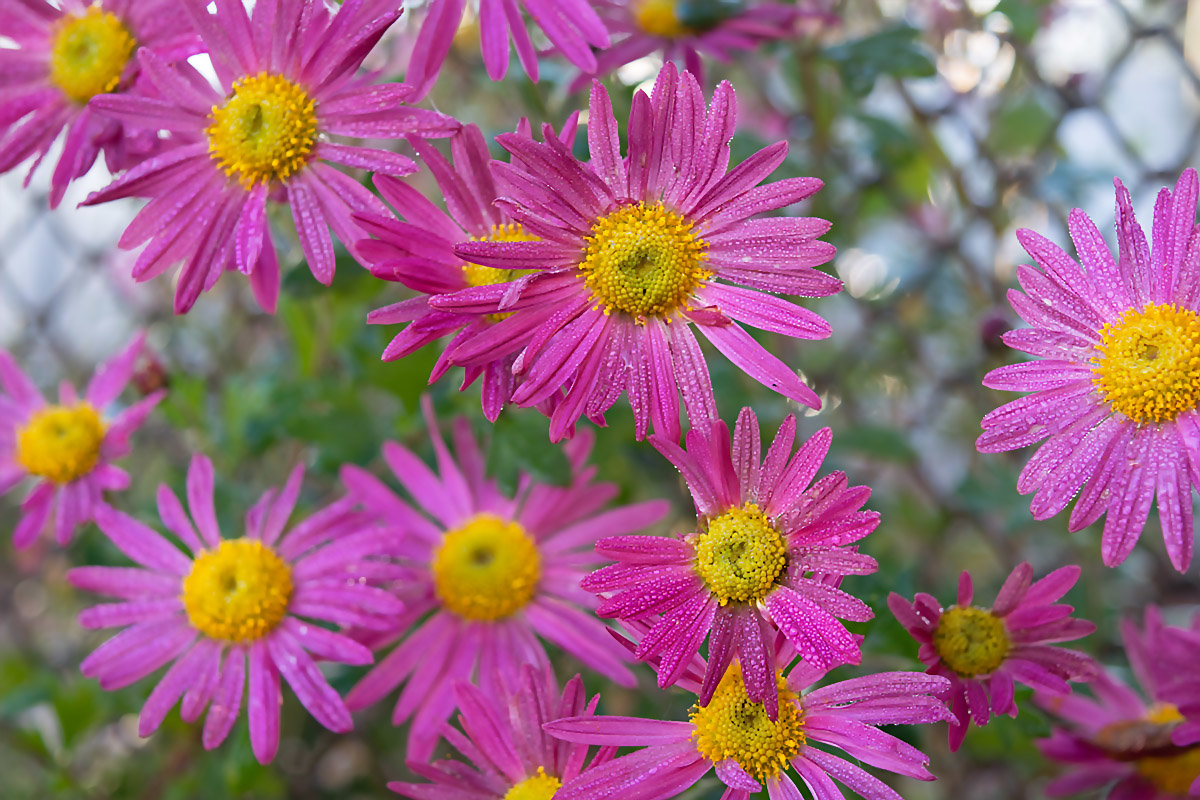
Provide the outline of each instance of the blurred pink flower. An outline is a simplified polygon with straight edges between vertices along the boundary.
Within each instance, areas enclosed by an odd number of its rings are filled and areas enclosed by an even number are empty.
[[[129,453],[129,438],[166,393],[158,390],[110,418],[104,415],[130,381],[145,338],[140,333],[119,355],[97,368],[81,400],[72,386],[64,382],[60,387],[58,404],[49,404],[7,351],[0,350],[0,494],[5,494],[29,476],[39,480],[21,504],[22,516],[12,534],[15,547],[28,547],[52,518],[58,544],[67,545],[78,526],[94,519],[98,510],[105,506],[104,492],[128,488],[130,476],[111,462]]]
[[[225,740],[246,699],[252,750],[261,764],[274,759],[280,737],[281,676],[316,720],[336,733],[352,729],[350,713],[317,667],[314,658],[349,664],[371,663],[371,651],[348,637],[311,622],[376,627],[403,608],[398,598],[363,581],[364,571],[388,567],[375,558],[390,553],[394,538],[364,524],[347,499],[325,507],[282,535],[298,497],[305,469],[297,465],[281,492],[269,491],[246,514],[244,536],[222,539],[214,509],[212,463],[200,454],[192,459],[187,481],[188,515],[172,490],[160,485],[157,503],[163,523],[189,550],[185,554],[151,527],[106,506],[97,516],[102,531],[140,568],[95,566],[72,569],[67,576],[76,587],[120,598],[121,602],[95,606],[80,613],[79,623],[87,628],[127,627],[84,659],[80,670],[108,691],[128,686],[173,661],[146,701],[139,718],[139,735],[147,736],[157,729],[173,706],[182,698],[181,717],[192,723],[208,708],[202,739],[206,750]]]
[[[952,683],[951,708],[958,723],[949,727],[950,750],[959,749],[970,723],[985,726],[993,714],[1017,715],[1013,682],[1021,682],[1047,694],[1067,694],[1070,690],[1067,680],[1089,680],[1096,672],[1093,660],[1078,651],[1049,646],[1053,643],[1077,639],[1096,630],[1094,623],[1069,616],[1074,607],[1056,603],[1075,583],[1081,570],[1076,566],[1061,567],[1032,584],[1032,566],[1023,562],[1010,573],[990,609],[972,606],[973,588],[970,574],[964,570],[959,581],[957,603],[944,610],[933,596],[919,592],[911,603],[894,592],[889,595],[888,606],[897,619],[920,644],[919,659],[929,667],[928,672],[948,677]]]

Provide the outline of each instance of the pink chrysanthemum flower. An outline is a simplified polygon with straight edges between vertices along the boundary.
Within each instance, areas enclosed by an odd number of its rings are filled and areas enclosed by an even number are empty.
[[[1013,682],[1020,682],[1046,693],[1062,695],[1070,691],[1067,680],[1089,680],[1096,668],[1089,656],[1050,644],[1077,639],[1096,630],[1092,622],[1071,617],[1073,606],[1056,603],[1075,583],[1081,571],[1077,566],[1062,567],[1032,584],[1032,566],[1022,562],[1008,576],[991,608],[973,607],[973,585],[969,572],[961,573],[956,604],[944,610],[933,596],[919,592],[912,603],[891,592],[887,604],[897,619],[920,644],[918,658],[929,667],[928,672],[948,677],[953,684],[951,708],[958,723],[949,727],[950,750],[959,749],[970,723],[985,726],[993,714],[1017,716]]]
[[[487,145],[477,125],[465,125],[451,140],[454,165],[424,140],[412,136],[413,146],[434,177],[447,203],[445,213],[408,184],[387,176],[376,177],[375,185],[403,220],[371,215],[358,217],[358,222],[376,238],[358,243],[358,255],[376,277],[399,282],[423,295],[375,310],[368,317],[369,324],[411,323],[393,338],[382,355],[385,361],[397,360],[444,336],[454,335],[434,367],[429,382],[439,379],[451,366],[447,356],[458,339],[496,323],[500,314],[458,314],[430,307],[429,296],[512,280],[515,272],[466,263],[453,252],[456,245],[472,240],[525,241],[536,239],[495,205],[496,193]],[[465,371],[464,388],[481,375],[481,402],[485,417],[494,422],[516,386],[512,370],[515,353]],[[572,116],[561,137],[568,142],[574,139],[576,118]]]
[[[172,132],[171,147],[87,198],[88,205],[129,196],[147,197],[151,200],[127,228],[118,244],[127,249],[149,241],[132,269],[135,279],[147,280],[184,261],[175,296],[175,312],[183,313],[230,268],[248,275],[258,303],[273,312],[279,291],[279,266],[266,215],[268,198],[289,204],[304,255],[315,278],[327,285],[333,280],[335,261],[329,227],[350,247],[366,234],[351,217],[354,212],[387,213],[382,203],[357,181],[330,164],[404,175],[416,168],[411,159],[376,148],[338,143],[329,136],[395,138],[412,131],[447,136],[458,124],[440,114],[402,106],[410,90],[402,84],[372,85],[354,76],[364,56],[399,14],[398,2],[348,0],[333,12],[320,0],[272,0],[256,3],[251,17],[241,2],[220,0],[211,14],[203,0],[181,1],[209,52],[221,88],[215,89],[185,62],[169,65],[147,50],[138,51],[142,69],[163,99],[117,95],[96,99],[91,107],[118,120],[153,125]]]
[[[1191,561],[1193,545],[1192,498],[1197,472],[1186,465],[1200,463],[1200,371],[1195,367],[1200,355],[1200,241],[1193,235],[1196,225],[1197,173],[1188,168],[1171,191],[1164,188],[1157,197],[1150,245],[1134,215],[1128,190],[1116,180],[1119,257],[1114,259],[1093,222],[1079,208],[1070,213],[1069,228],[1083,267],[1053,243],[1026,229],[1017,236],[1038,265],[1017,268],[1024,293],[1009,291],[1010,303],[1030,327],[1006,333],[1004,342],[1039,359],[994,369],[983,381],[990,388],[1032,392],[985,415],[977,447],[982,452],[1012,450],[1046,439],[1022,471],[1017,487],[1021,493],[1035,492],[1030,509],[1041,520],[1059,513],[1077,494],[1068,529],[1079,531],[1106,513],[1101,552],[1106,566],[1121,564],[1138,540],[1155,497],[1167,551],[1174,566],[1183,572]]]
[[[772,716],[777,708],[775,672],[779,666],[769,656],[776,633],[780,631],[810,665],[821,670],[861,660],[859,642],[838,619],[866,621],[874,616],[868,605],[836,587],[844,575],[874,573],[878,563],[853,545],[878,527],[879,513],[861,510],[871,491],[866,487],[850,487],[845,474],[836,471],[812,483],[832,440],[829,428],[821,430],[792,454],[796,420],[788,415],[763,459],[758,421],[751,408],[741,410],[731,444],[727,425],[717,421],[708,432],[695,428],[688,432],[687,451],[662,436],[651,436],[651,443],[682,473],[692,493],[698,516],[696,529],[676,537],[607,536],[596,543],[596,552],[619,561],[586,577],[581,586],[607,597],[597,611],[602,616],[636,620],[658,617],[634,653],[639,658],[660,657],[659,686],[675,684],[707,637],[710,664],[699,692],[701,705],[707,704],[736,654],[748,697],[765,704]]]
[[[567,387],[565,397],[551,415],[550,436],[558,440],[583,413],[598,421],[623,392],[628,392],[640,438],[652,422],[655,431],[679,441],[679,393],[694,427],[717,418],[710,376],[692,326],[749,376],[796,401],[818,408],[821,402],[792,369],[757,342],[737,321],[782,334],[807,339],[827,337],[832,329],[820,316],[766,291],[825,297],[840,290],[841,282],[813,268],[831,259],[835,248],[817,238],[830,227],[824,219],[796,217],[750,218],[758,213],[787,206],[811,195],[823,184],[814,178],[796,178],[758,186],[784,159],[788,144],[778,141],[726,173],[735,119],[735,98],[728,82],[717,86],[709,110],[695,78],[668,65],[660,73],[651,97],[636,92],[630,114],[628,155],[623,159],[609,96],[601,84],[593,84],[589,115],[590,164],[579,163],[563,143],[549,136],[543,144],[517,133],[496,137],[513,155],[513,164],[494,163],[501,206],[539,242],[470,242],[455,249],[467,260],[498,269],[533,269],[513,283],[473,288],[431,299],[435,307],[474,313],[512,312],[509,317],[457,345],[450,360],[469,366],[489,362],[523,347],[514,367],[525,378],[512,397],[520,405],[536,404]]]
[[[588,0],[477,0],[473,5],[477,8],[481,51],[488,76],[494,81],[501,81],[507,73],[510,59],[510,35],[521,65],[533,81],[539,79],[538,57],[520,12],[522,5],[558,51],[577,67],[589,73],[596,72],[596,59],[590,47],[606,48],[609,44],[608,32]],[[468,0],[430,0],[427,15],[418,33],[405,78],[406,82],[414,87],[416,98],[424,97],[432,88],[462,23]]]
[[[693,705],[688,722],[609,716],[576,716],[553,721],[544,726],[552,735],[573,742],[611,746],[645,746],[640,750],[595,767],[563,786],[553,800],[669,800],[713,770],[726,787],[721,800],[746,800],[765,786],[770,800],[798,800],[800,792],[787,769],[789,763],[815,798],[829,800],[842,797],[834,778],[867,800],[897,800],[897,793],[862,767],[823,748],[842,750],[857,762],[921,780],[933,780],[926,768],[929,759],[919,750],[878,729],[877,725],[926,723],[950,718],[943,699],[950,686],[945,678],[914,672],[877,673],[805,691],[825,673],[802,661],[785,677],[776,671],[780,703],[778,716],[769,716],[764,705],[748,698],[735,661],[706,705]],[[679,685],[697,693],[702,675],[712,672],[696,654]],[[786,643],[775,649],[773,661],[784,666],[796,656]]]
[[[590,547],[601,534],[639,530],[660,518],[667,508],[658,500],[601,511],[617,491],[611,484],[593,484],[594,469],[585,467],[593,437],[581,433],[564,447],[571,466],[570,485],[563,487],[534,484],[524,475],[517,498],[506,497],[484,474],[484,460],[465,420],[459,420],[454,432],[458,464],[442,441],[429,404],[425,409],[441,477],[432,472],[416,455],[393,441],[384,445],[383,456],[395,476],[425,513],[421,514],[366,471],[348,465],[342,473],[349,491],[388,529],[405,538],[403,578],[394,585],[407,610],[391,624],[389,639],[404,638],[346,696],[352,710],[371,705],[404,683],[392,716],[396,725],[412,717],[407,753],[412,760],[427,760],[437,740],[440,724],[455,708],[453,693],[434,689],[455,682],[476,682],[487,692],[497,694],[516,687],[521,664],[549,665],[540,637],[553,642],[599,672],[624,685],[633,685],[624,650],[605,633],[605,626],[589,612],[597,603],[577,585],[588,563],[595,561]]]
[[[76,587],[121,598],[121,602],[97,606],[80,613],[80,624],[87,628],[128,627],[95,650],[81,664],[81,671],[108,691],[130,685],[174,660],[149,696],[139,717],[139,735],[149,736],[182,697],[182,719],[193,722],[208,708],[201,741],[207,750],[225,740],[246,698],[252,751],[262,764],[274,759],[280,736],[281,676],[316,720],[336,733],[352,729],[350,713],[319,670],[313,658],[355,665],[371,663],[371,652],[361,644],[318,623],[374,627],[403,609],[399,599],[363,581],[364,570],[386,572],[388,565],[375,559],[392,552],[394,538],[364,525],[348,499],[329,505],[282,535],[298,499],[304,470],[298,465],[280,492],[269,491],[247,512],[243,537],[223,539],[214,513],[212,464],[199,454],[192,461],[186,482],[190,519],[176,495],[164,485],[159,488],[158,505],[163,524],[188,548],[183,552],[150,527],[105,506],[96,521],[116,546],[142,568],[92,566],[72,569],[67,576]]]
[[[88,103],[95,95],[136,90],[139,75],[134,51],[143,46],[165,59],[184,58],[196,50],[194,33],[171,12],[175,5],[161,0],[104,0],[68,0],[56,6],[41,0],[0,0],[0,32],[15,43],[15,49],[0,48],[0,174],[32,157],[26,185],[60,133],[65,130],[64,145],[51,178],[50,204],[57,207],[70,181],[88,172],[103,149],[109,170],[122,170],[153,153],[158,142],[154,132],[134,123],[127,126],[96,116]]]
[[[1181,661],[1180,637],[1194,632],[1164,626],[1155,607],[1146,610],[1144,629],[1139,631],[1131,621],[1123,622],[1122,633],[1131,668],[1150,702],[1106,670],[1100,670],[1088,686],[1092,699],[1077,692],[1067,696],[1035,696],[1039,705],[1068,724],[1054,729],[1050,737],[1036,742],[1046,758],[1070,766],[1069,772],[1050,783],[1045,792],[1052,797],[1063,797],[1111,785],[1107,796],[1113,800],[1182,800],[1200,791],[1200,744],[1178,744],[1177,735],[1188,723],[1171,696],[1171,684],[1182,674],[1195,672],[1195,650],[1186,664]]]
[[[767,2],[752,2],[736,4],[682,2],[678,0],[596,0],[597,12],[615,38],[612,46],[598,53],[596,69],[590,74],[605,75],[626,64],[657,52],[666,60],[680,62],[703,83],[702,55],[724,62],[731,61],[737,51],[753,51],[766,44],[795,37],[797,20],[811,13],[794,4]]]
[[[441,733],[471,764],[446,759],[429,765],[410,760],[408,767],[432,783],[390,782],[389,789],[415,800],[549,800],[563,784],[610,758],[615,749],[604,748],[588,763],[589,746],[555,740],[542,729],[545,722],[564,717],[588,717],[594,714],[598,695],[588,702],[579,675],[568,681],[560,696],[552,671],[539,672],[527,664],[521,670],[521,686],[514,694],[495,697],[470,684],[458,684],[455,688],[462,733],[446,724]]]
[[[22,503],[22,516],[12,535],[15,547],[28,547],[52,518],[58,544],[67,545],[78,526],[93,519],[104,503],[103,493],[128,488],[130,476],[111,462],[129,453],[129,438],[166,393],[158,390],[112,417],[105,415],[130,380],[145,339],[140,333],[122,352],[96,370],[81,399],[70,384],[61,384],[58,404],[48,403],[7,351],[0,350],[0,458],[0,495],[7,492],[29,476],[38,481]]]

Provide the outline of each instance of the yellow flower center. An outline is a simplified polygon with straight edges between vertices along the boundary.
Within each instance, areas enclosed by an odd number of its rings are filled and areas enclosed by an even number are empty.
[[[933,643],[943,663],[962,677],[968,678],[991,673],[1002,664],[1010,649],[1010,642],[1003,621],[988,611],[973,607],[953,606],[943,612],[933,636]]]
[[[1093,359],[1093,381],[1113,410],[1121,413],[1138,423],[1170,421],[1200,403],[1200,314],[1170,305],[1151,305],[1142,310],[1128,309],[1117,322],[1105,325],[1100,332],[1101,342]]]
[[[1139,774],[1165,795],[1185,797],[1193,781],[1200,776],[1200,747],[1178,747],[1171,742],[1171,733],[1184,718],[1173,704],[1159,704],[1152,708],[1142,720],[1116,722],[1105,726],[1096,734],[1095,743],[1117,760],[1131,762]]]
[[[787,690],[783,677],[777,676],[779,695],[779,711],[777,720],[770,719],[763,704],[749,700],[744,687],[740,666],[735,660],[719,683],[708,706],[692,708],[690,720],[695,727],[693,737],[698,751],[714,763],[732,758],[749,774],[763,783],[780,772],[803,748],[805,741],[803,713],[797,702],[797,694]]]
[[[604,306],[606,314],[615,310],[639,317],[667,317],[683,305],[712,273],[705,268],[708,244],[696,235],[693,224],[680,215],[657,204],[636,203],[622,206],[593,223],[580,269],[595,301]]]
[[[692,34],[694,31],[682,22],[677,14],[674,0],[635,0],[633,11],[635,22],[645,33],[653,36],[676,37]]]
[[[697,571],[711,592],[718,597],[722,606],[729,602],[754,603],[763,599],[773,587],[777,578],[787,568],[786,544],[782,536],[754,503],[747,503],[710,521],[695,543]]]
[[[540,556],[535,543],[519,523],[503,520],[492,514],[482,512],[462,526],[446,533],[434,554],[432,564],[436,594],[445,608],[465,619],[491,621],[511,616],[529,603],[535,594],[541,576]]]
[[[182,600],[189,620],[196,629],[213,639],[236,642],[257,640],[267,635],[284,619],[293,590],[290,567],[269,547],[257,540],[243,538],[222,541],[216,550],[201,551],[194,560],[191,572],[184,578]]]
[[[18,461],[28,473],[63,484],[73,481],[89,473],[98,461],[105,431],[104,425],[95,409],[85,402],[71,407],[53,405],[35,412],[26,425],[18,430],[16,453]]]
[[[305,166],[316,144],[317,124],[315,102],[301,86],[280,75],[262,72],[234,81],[232,94],[222,106],[214,106],[211,115],[213,122],[206,130],[210,154],[226,174],[247,188],[276,179],[285,181]]]
[[[50,80],[75,102],[85,104],[95,95],[114,91],[118,87],[122,75],[137,46],[137,42],[118,17],[103,10],[98,4],[89,6],[83,13],[65,15],[53,25],[51,30],[50,59]]]
[[[536,774],[528,777],[511,787],[503,796],[503,800],[551,800],[563,783],[558,778],[547,774],[543,767],[539,767]]]

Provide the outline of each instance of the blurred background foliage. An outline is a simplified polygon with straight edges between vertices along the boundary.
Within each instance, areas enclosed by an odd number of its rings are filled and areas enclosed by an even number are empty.
[[[928,591],[950,603],[959,571],[970,569],[985,603],[1015,564],[1028,559],[1039,575],[1067,562],[1083,565],[1083,578],[1067,598],[1100,629],[1081,646],[1110,666],[1124,668],[1118,621],[1158,602],[1177,623],[1200,601],[1195,578],[1171,570],[1153,517],[1135,554],[1117,571],[1101,566],[1097,528],[1068,534],[1064,517],[1035,523],[1014,484],[1027,453],[981,456],[973,448],[982,415],[1011,397],[979,386],[985,371],[1012,360],[999,335],[1016,321],[1004,298],[1023,255],[1014,231],[1030,226],[1066,247],[1065,216],[1076,205],[1088,211],[1112,240],[1114,174],[1126,181],[1147,229],[1155,191],[1198,160],[1200,10],[1181,0],[912,0],[851,0],[817,8],[798,39],[710,69],[735,85],[740,106],[735,161],[782,137],[792,148],[776,178],[814,174],[827,184],[814,199],[790,212],[829,218],[839,255],[828,268],[846,282],[846,292],[806,304],[831,321],[835,334],[821,343],[762,337],[822,394],[825,409],[815,415],[771,395],[716,356],[710,363],[722,415],[731,421],[742,405],[753,405],[769,435],[787,413],[799,413],[804,436],[831,425],[835,443],[827,465],[870,487],[884,523],[862,546],[881,563],[877,575],[849,579],[844,587],[873,605],[878,619],[856,628],[866,635],[864,670],[917,668],[916,646],[885,609],[887,592]],[[218,508],[226,532],[236,532],[245,508],[301,459],[311,465],[300,510],[310,510],[338,495],[338,467],[347,462],[378,468],[380,444],[391,437],[430,453],[417,399],[429,390],[442,422],[464,413],[489,440],[492,473],[509,486],[520,469],[552,483],[564,474],[562,454],[545,440],[546,421],[533,411],[507,411],[493,428],[481,420],[476,391],[456,392],[458,373],[427,389],[434,347],[391,365],[378,358],[393,331],[364,325],[366,311],[402,298],[400,286],[379,282],[343,255],[332,289],[317,286],[302,264],[288,272],[277,317],[257,313],[243,283],[229,278],[185,319],[170,317],[169,285],[130,285],[127,257],[111,250],[130,205],[47,212],[43,184],[23,192],[13,174],[0,177],[0,340],[48,389],[60,377],[80,381],[139,327],[147,327],[155,360],[140,377],[171,389],[126,462],[135,486],[114,502],[153,523],[156,484],[181,485],[189,453],[205,451],[217,464]],[[80,630],[73,615],[96,600],[72,591],[63,576],[71,564],[123,562],[92,528],[64,553],[43,542],[0,559],[0,794],[3,798],[373,798],[390,796],[383,784],[404,774],[403,735],[389,724],[389,702],[356,716],[357,732],[339,738],[321,729],[288,697],[279,759],[264,769],[250,756],[244,718],[219,750],[203,752],[197,727],[182,724],[176,711],[153,739],[138,739],[135,720],[151,682],[108,694],[78,673],[78,663],[106,634]],[[971,731],[961,752],[949,755],[941,725],[902,733],[932,756],[937,783],[896,782],[908,799],[1040,797],[1053,770],[1032,747],[1049,724],[1020,691],[1021,716]],[[551,58],[535,86],[515,68],[502,86],[486,82],[469,26],[430,99],[434,106],[494,134],[514,127],[518,114],[557,125],[586,103],[586,93],[568,93],[573,74]],[[660,531],[685,529],[694,518],[681,480],[648,445],[633,442],[631,417],[622,400],[597,438],[594,460],[601,478],[621,485],[623,501],[667,497],[674,516]],[[642,692],[625,691],[584,675],[609,712],[683,717],[688,696],[655,690],[649,669],[640,669]],[[608,83],[621,118],[635,88],[653,79],[658,64],[648,59],[625,67]],[[412,27],[401,28],[378,55],[380,69],[393,70],[410,43]],[[335,666],[328,672],[338,690],[350,687],[361,671]],[[711,776],[688,796],[717,798],[721,789]],[[15,524],[15,501],[0,504],[0,531]],[[74,189],[76,201],[106,178],[96,173]],[[561,680],[579,667],[561,658]]]

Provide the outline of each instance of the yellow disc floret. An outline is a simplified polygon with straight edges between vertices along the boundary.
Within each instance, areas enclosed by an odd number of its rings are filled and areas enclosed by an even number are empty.
[[[256,539],[223,540],[216,549],[201,551],[194,560],[191,572],[184,578],[182,599],[186,613],[193,627],[213,639],[232,642],[256,641],[271,632],[284,618],[292,595],[293,587],[290,567],[269,547]]]
[[[262,72],[234,81],[232,93],[222,106],[213,106],[211,115],[212,123],[206,130],[210,154],[224,172],[247,188],[276,179],[285,181],[305,166],[316,144],[317,130],[316,104],[303,87],[280,75]]]
[[[1114,411],[1121,413],[1138,423],[1157,423],[1171,420],[1200,403],[1200,314],[1171,305],[1150,304],[1141,310],[1129,308],[1118,321],[1105,325],[1100,332],[1101,340],[1092,359],[1094,383]]]
[[[1164,795],[1184,797],[1188,795],[1189,787],[1200,774],[1200,747],[1180,747],[1171,742],[1171,733],[1185,719],[1176,706],[1163,703],[1152,707],[1143,719],[1125,720],[1111,723],[1098,730],[1093,741],[1114,760],[1132,763],[1137,772]]]
[[[636,203],[622,206],[595,221],[586,240],[586,249],[579,267],[595,302],[604,307],[605,314],[617,311],[637,317],[668,317],[686,304],[691,296],[713,274],[706,268],[708,244],[695,233],[693,224],[680,215],[657,204]]]
[[[694,544],[696,552],[696,569],[712,593],[718,597],[722,606],[731,601],[741,603],[755,603],[763,599],[774,586],[777,578],[785,571],[787,547],[781,534],[754,503],[747,503],[709,521],[707,529],[700,534]]]
[[[53,25],[50,34],[50,80],[75,102],[85,105],[94,95],[116,91],[126,66],[137,48],[137,41],[116,15],[102,10],[99,4],[94,4],[81,13],[65,15]]]
[[[677,13],[675,0],[635,0],[633,7],[633,14],[636,24],[642,31],[650,35],[672,38],[692,34],[693,30],[681,22]]]
[[[528,274],[531,270],[507,269],[495,268],[467,262],[462,265],[463,276],[470,287],[491,285],[508,282]],[[538,241],[539,237],[525,231],[520,223],[494,224],[488,236],[481,239],[483,241],[506,242]],[[511,315],[511,312],[501,312],[487,315],[488,321],[497,322]]]
[[[788,690],[782,677],[777,677],[779,696],[779,713],[775,722],[770,719],[763,704],[749,699],[744,688],[740,666],[735,660],[721,680],[707,706],[693,708],[690,719],[695,728],[693,736],[698,752],[714,763],[733,758],[748,774],[763,783],[779,773],[803,748],[805,741],[803,714],[796,694]]]
[[[535,543],[519,523],[503,520],[494,514],[480,513],[460,527],[446,533],[434,554],[432,564],[436,594],[445,608],[465,619],[490,621],[508,617],[525,607],[533,598],[541,576],[540,557]]]
[[[539,767],[536,773],[515,784],[506,793],[501,800],[551,800],[563,783],[558,778],[547,774],[543,767]]]
[[[104,425],[95,409],[85,402],[70,407],[54,405],[46,407],[34,413],[26,424],[17,430],[16,459],[29,473],[64,485],[89,473],[98,461],[105,431]]]
[[[1010,649],[1010,641],[1003,621],[989,611],[973,607],[953,606],[943,612],[933,636],[933,643],[943,663],[962,677],[968,678],[991,673],[1002,664]]]

